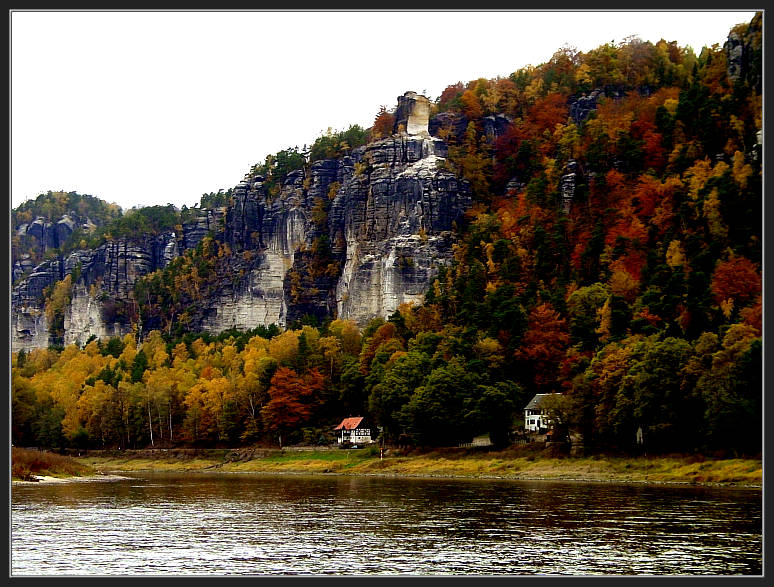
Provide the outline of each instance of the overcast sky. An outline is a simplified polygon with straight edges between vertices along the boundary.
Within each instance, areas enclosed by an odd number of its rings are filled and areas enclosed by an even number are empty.
[[[607,42],[617,43],[632,35],[654,43],[663,38],[700,52],[703,46],[723,45],[731,26],[752,20],[753,12],[597,12],[488,12],[330,12],[82,12],[12,11],[11,16],[11,187],[13,207],[48,190],[76,191],[119,204],[123,209],[156,204],[195,205],[204,193],[235,186],[254,164],[282,149],[311,143],[328,127],[341,131],[353,123],[369,128],[381,104],[393,109],[399,95],[410,89],[436,99],[448,84],[507,75],[524,66],[544,63],[565,44],[585,52]]]

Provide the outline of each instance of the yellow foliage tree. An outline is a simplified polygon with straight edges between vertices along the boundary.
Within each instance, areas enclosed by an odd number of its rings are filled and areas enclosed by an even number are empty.
[[[666,264],[674,268],[680,266],[685,266],[686,261],[682,246],[679,240],[672,240],[669,245],[666,255]]]
[[[271,339],[269,343],[269,354],[277,360],[281,364],[290,366],[294,365],[298,354],[298,341],[301,331],[287,330]]]

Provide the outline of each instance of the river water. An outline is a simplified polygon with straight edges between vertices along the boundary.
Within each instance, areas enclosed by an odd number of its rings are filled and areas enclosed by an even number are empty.
[[[366,477],[241,474],[181,474],[137,473],[124,480],[13,486],[11,504],[11,575],[494,575],[758,575],[762,574],[762,491],[741,489],[532,481],[408,479]]]

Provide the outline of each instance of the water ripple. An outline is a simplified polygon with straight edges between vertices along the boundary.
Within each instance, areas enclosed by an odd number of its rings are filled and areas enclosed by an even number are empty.
[[[12,488],[12,575],[619,575],[760,575],[762,566],[761,491],[515,482],[435,481],[366,478],[227,475],[138,475],[130,480],[106,484],[65,484]]]

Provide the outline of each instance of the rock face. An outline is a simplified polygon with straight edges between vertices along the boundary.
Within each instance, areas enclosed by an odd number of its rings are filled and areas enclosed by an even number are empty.
[[[735,82],[743,77],[744,61],[744,45],[740,34],[732,31],[724,45],[724,49],[726,53],[727,61],[727,73],[730,80]]]
[[[452,112],[442,112],[433,117],[429,122],[428,129],[430,134],[435,137],[441,137],[445,134],[459,141],[464,137],[468,122],[467,118],[463,114]]]
[[[469,120],[462,114],[454,112],[442,112],[433,117],[428,124],[428,130],[430,135],[443,138],[445,136],[457,143],[462,142],[465,136]],[[502,113],[485,117],[482,120],[482,129],[486,138],[489,143],[494,143],[495,140],[504,135],[513,123],[511,119]]]
[[[388,317],[403,302],[420,302],[439,266],[451,258],[451,230],[471,203],[468,187],[450,173],[437,169],[442,159],[435,153],[444,149],[442,141],[430,138],[392,137],[369,146],[364,155],[370,162],[367,178],[355,178],[342,189],[334,202],[331,216],[335,218],[331,230],[343,232],[346,245],[344,266],[336,288],[336,297],[339,316],[352,319],[361,324],[376,316]]]
[[[572,99],[569,104],[569,112],[570,116],[577,126],[587,119],[591,112],[595,111],[597,107],[597,102],[600,96],[604,96],[604,92],[601,88],[597,88],[588,94],[584,94]]]
[[[63,263],[61,259],[46,261],[37,266],[30,275],[13,288],[11,296],[12,311],[11,316],[11,346],[14,351],[21,349],[44,348],[48,346],[49,340],[48,322],[45,315],[43,300],[43,290],[63,278]]]
[[[214,300],[202,326],[208,330],[243,329],[274,323],[284,326],[306,315],[352,319],[362,325],[375,316],[388,317],[402,302],[420,301],[440,265],[451,258],[451,229],[470,205],[469,187],[450,173],[437,168],[446,149],[442,141],[426,136],[396,135],[357,149],[342,159],[313,162],[306,176],[300,171],[289,174],[277,199],[266,198],[261,177],[254,177],[236,187],[233,205],[228,210],[226,238],[234,251],[255,250],[258,258],[242,287],[225,287],[220,298]],[[320,256],[313,253],[323,242],[330,248],[321,267]],[[324,222],[314,216],[321,202],[328,204]]]
[[[88,288],[80,282],[73,287],[71,304],[65,313],[64,322],[65,335],[64,340],[65,345],[75,344],[82,347],[92,335],[103,340],[116,336],[121,337],[132,330],[129,326],[120,322],[106,323],[104,316],[104,305],[90,293]]]
[[[746,27],[736,27],[729,35],[724,45],[727,61],[727,73],[730,80],[735,83],[745,79],[758,94],[762,89],[761,65],[762,59],[762,18],[760,13],[757,13]]]
[[[575,195],[579,181],[580,171],[578,163],[575,159],[569,159],[565,165],[559,184],[561,196],[561,206],[564,214],[569,214]]]
[[[197,246],[208,233],[229,247],[228,269],[215,290],[199,302],[190,329],[217,332],[232,328],[248,329],[273,323],[284,326],[306,315],[352,319],[361,325],[378,316],[387,318],[403,302],[420,302],[440,266],[451,261],[452,232],[471,203],[469,184],[439,166],[448,152],[445,142],[428,134],[429,101],[409,91],[398,104],[407,130],[355,150],[340,159],[318,161],[287,176],[279,193],[269,197],[261,175],[248,176],[234,188],[230,204],[222,209],[189,209],[180,231],[151,237],[110,241],[93,250],[81,250],[41,264],[12,288],[12,349],[44,347],[50,343],[42,290],[71,274],[75,277],[70,305],[65,312],[65,344],[84,344],[91,335],[103,338],[129,333],[138,319],[133,289],[138,278],[166,267],[174,258]],[[140,324],[140,334],[157,325]],[[20,256],[17,271],[25,270]]]
[[[430,108],[430,103],[427,97],[410,91],[398,97],[398,104],[395,115],[395,120],[394,133],[399,132],[399,129],[404,128],[406,133],[410,136],[418,135],[423,136],[428,136],[428,127]]]
[[[132,330],[132,313],[127,311],[135,305],[132,295],[133,285],[139,277],[161,268],[177,255],[177,247],[174,234],[164,235],[137,240],[124,239],[107,242],[93,250],[77,250],[66,257],[44,262],[34,269],[33,273],[16,285],[11,291],[11,345],[14,350],[46,347],[51,343],[45,313],[44,290],[69,274],[75,276],[70,307],[65,312],[65,344],[82,344],[92,335],[99,337],[120,336]]]
[[[216,209],[195,209],[194,217],[183,223],[183,229],[179,244],[180,250],[194,249],[204,237],[211,233],[217,236],[221,235],[225,229],[225,222],[226,208],[218,208]]]
[[[73,212],[64,215],[54,221],[50,221],[40,215],[31,222],[22,224],[14,228],[15,235],[24,239],[27,250],[13,255],[11,270],[11,278],[13,284],[33,269],[30,253],[35,252],[38,259],[49,249],[56,249],[62,246],[72,234],[76,228],[80,228],[87,232],[94,228],[95,224],[86,216],[79,215]]]

